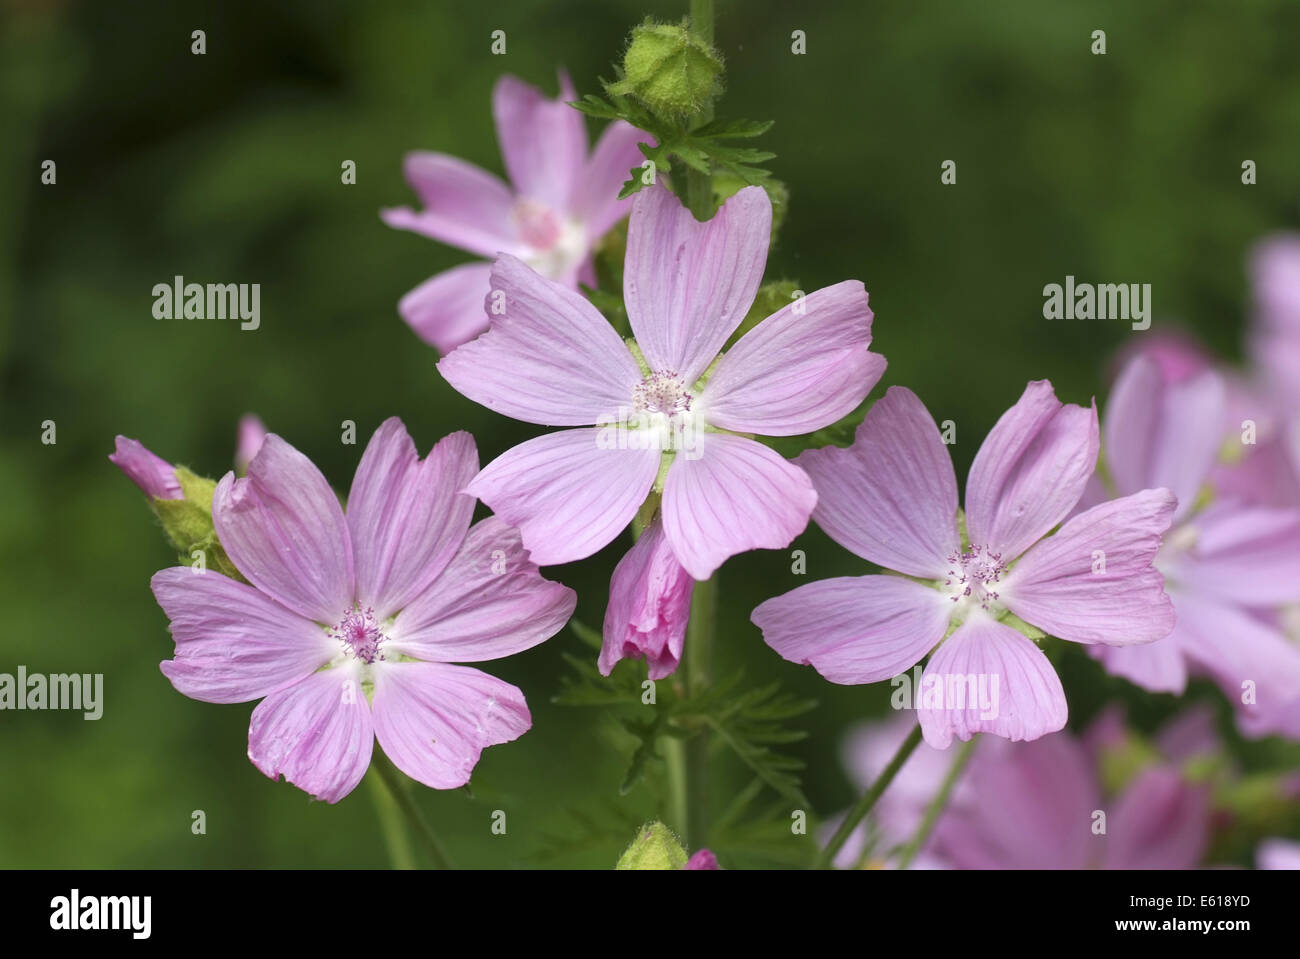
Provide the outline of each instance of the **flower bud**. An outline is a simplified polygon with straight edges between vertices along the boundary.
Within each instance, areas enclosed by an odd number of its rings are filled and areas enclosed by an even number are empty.
[[[711,46],[692,33],[685,24],[665,24],[648,21],[633,29],[631,40],[624,58],[622,79],[608,88],[612,94],[632,96],[659,118],[671,122],[682,122],[702,114],[720,91],[720,82],[723,66],[720,56]]]
[[[263,422],[254,414],[247,414],[240,419],[237,430],[237,443],[235,457],[235,469],[238,476],[245,475],[249,464],[259,451],[265,439],[267,432]]]
[[[115,452],[107,458],[117,466],[151,499],[174,500],[184,497],[173,466],[149,450],[138,441],[118,434],[115,441]]]
[[[686,868],[688,861],[685,850],[669,828],[660,822],[655,821],[647,824],[640,829],[637,837],[620,858],[616,866],[616,870],[678,870]]]
[[[694,581],[675,557],[664,533],[661,520],[657,516],[615,568],[611,581],[610,596],[603,628],[603,643],[598,662],[599,671],[607,677],[621,659],[645,657],[649,666],[649,678],[657,680],[672,674],[680,661],[689,614]]]
[[[685,867],[688,870],[721,870],[716,857],[709,849],[700,849],[690,857]]]

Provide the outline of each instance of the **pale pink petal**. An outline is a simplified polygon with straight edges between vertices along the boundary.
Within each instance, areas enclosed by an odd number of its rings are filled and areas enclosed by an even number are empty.
[[[607,545],[631,520],[648,495],[658,473],[661,455],[658,449],[620,449],[600,443],[601,430],[580,428],[540,436],[514,447],[487,465],[466,490],[483,501],[505,522],[518,528],[533,562],[541,567],[570,562],[587,557]]]
[[[1179,870],[1193,868],[1199,864],[1208,846],[1211,810],[1208,786],[1188,784],[1176,768],[1160,766],[1143,770],[1125,790],[1108,815],[1105,868],[1134,870],[1151,869]]]
[[[248,756],[255,766],[272,780],[282,777],[316,798],[333,804],[353,791],[369,767],[374,741],[374,726],[357,662],[348,665],[317,672],[269,696],[254,709],[250,723]]]
[[[887,364],[881,355],[869,352],[873,316],[863,284],[853,279],[813,292],[762,321],[729,350],[712,373],[699,403],[710,424],[731,431],[776,436],[810,433],[831,424],[857,407],[879,380]]]
[[[247,414],[240,418],[237,429],[235,461],[236,473],[243,474],[247,472],[248,465],[260,450],[267,434],[266,427],[260,418],[254,414]]]
[[[867,684],[897,676],[921,661],[944,637],[953,604],[937,590],[898,576],[873,575],[858,577],[840,577],[813,582],[759,604],[750,619],[761,629],[765,643],[790,662],[814,666],[825,679],[838,684]]]
[[[675,372],[688,384],[693,384],[711,363],[751,306],[762,278],[770,236],[771,202],[762,187],[746,187],[730,197],[710,220],[700,223],[662,183],[641,190],[634,198],[625,262],[624,295],[629,318],[637,342],[653,372]]]
[[[875,403],[858,429],[853,445],[847,448],[828,447],[803,453],[794,461],[809,473],[819,496],[813,518],[834,540],[858,555],[883,567],[923,578],[943,578],[951,567],[948,559],[961,550],[957,526],[957,486],[951,460],[933,419],[915,394],[904,388],[892,386],[881,400]]]
[[[307,676],[326,663],[338,652],[338,644],[318,625],[282,607],[251,586],[230,579],[210,569],[199,573],[189,567],[174,567],[159,571],[151,578],[151,588],[166,616],[176,648],[173,659],[163,661],[159,666],[178,691],[194,700],[217,703],[237,703],[258,699]]]
[[[492,267],[490,263],[468,263],[437,274],[405,294],[397,305],[402,318],[423,341],[446,353],[473,339],[486,330],[489,324],[484,302],[491,288],[490,276]]]
[[[1276,606],[1300,602],[1300,510],[1241,506],[1229,502],[1211,506],[1187,522],[1196,536],[1191,552],[1177,567],[1177,578],[1187,589],[1231,603],[1253,606]]]
[[[632,205],[632,198],[619,200],[618,195],[623,185],[631,176],[631,170],[646,161],[637,146],[638,142],[654,143],[654,139],[644,132],[622,121],[614,121],[606,127],[593,149],[572,202],[572,214],[585,225],[589,235],[594,241],[600,238],[620,220],[629,215]]]
[[[946,749],[954,736],[966,742],[976,733],[987,732],[1013,741],[1032,740],[1064,728],[1068,711],[1064,692],[1057,674],[1041,650],[1022,634],[977,612],[939,647],[924,669],[920,699],[919,718],[926,742],[935,748]]]
[[[543,425],[588,425],[617,418],[620,409],[626,409],[642,376],[628,348],[610,324],[585,298],[560,284],[546,279],[512,256],[502,256],[492,267],[487,306],[492,326],[486,334],[441,358],[438,369],[452,386],[467,397],[508,417]],[[498,302],[504,308],[499,314],[493,310]]]
[[[767,447],[752,440],[730,434],[703,433],[696,453],[678,452],[666,479],[662,509],[666,535],[680,563],[698,580],[707,579],[728,557],[751,549],[787,547],[805,527],[818,498],[806,473]]]
[[[380,216],[389,227],[413,231],[478,255],[494,257],[501,252],[522,252],[522,247],[513,213],[515,200],[508,186],[496,177],[458,158],[438,153],[412,152],[404,158],[404,171],[407,180],[419,197],[424,208],[418,211],[408,208],[383,209]]]
[[[1260,843],[1256,851],[1256,860],[1257,868],[1265,870],[1300,870],[1300,843],[1279,839],[1270,839]]]
[[[966,493],[966,515],[970,541],[1013,560],[1065,518],[1079,499],[1096,465],[1099,442],[1096,410],[1058,402],[1049,381],[1031,381],[1018,402],[999,419],[978,450],[969,475]]]
[[[493,516],[474,524],[449,565],[412,604],[403,609],[388,632],[389,642],[384,648],[417,659],[436,662],[477,662],[501,658],[537,645],[561,630],[572,614],[576,601],[574,592],[562,584],[546,580],[524,550],[518,531]]]
[[[184,495],[172,465],[147,449],[138,441],[119,435],[115,438],[115,452],[107,457],[147,496],[157,499],[183,499]]]
[[[1034,544],[999,585],[1000,599],[1022,619],[1060,638],[1088,644],[1127,645],[1152,642],[1167,636],[1175,624],[1174,610],[1164,589],[1164,576],[1152,565],[1174,511],[1175,499],[1167,489],[1145,491],[1099,505],[1070,519],[1055,534]]]
[[[364,607],[372,607],[380,621],[402,609],[433,581],[457,552],[469,527],[475,503],[473,497],[461,492],[479,471],[477,451],[471,434],[457,431],[440,440],[422,461],[400,418],[391,417],[378,428],[368,444],[353,479],[346,515],[354,553],[357,601]]]
[[[434,789],[455,789],[467,783],[484,748],[516,739],[531,727],[531,717],[520,689],[473,668],[436,663],[382,661],[375,664],[373,708],[376,735],[387,757],[409,777]]]
[[[678,561],[667,541],[661,520],[657,516],[616,566],[611,579],[609,600],[603,625],[603,642],[598,661],[599,672],[608,677],[619,660],[645,657],[650,679],[657,680],[672,674],[680,661],[690,610],[694,581]]]
[[[1169,635],[1152,643],[1126,646],[1114,646],[1096,645],[1089,647],[1089,653],[1103,664],[1109,673],[1123,678],[1151,692],[1165,692],[1181,695],[1186,689],[1188,673],[1178,622]]]
[[[494,87],[492,101],[498,140],[507,172],[519,194],[561,210],[568,209],[571,197],[581,177],[586,160],[587,142],[583,116],[568,103],[577,99],[567,74],[560,73],[561,96],[554,100],[545,97],[540,90],[510,75],[501,76]]]
[[[212,517],[221,545],[236,567],[251,583],[294,612],[322,623],[334,623],[353,602],[354,571],[352,547],[340,502],[322,474],[308,458],[273,432],[250,464],[247,477],[237,479],[229,472],[217,485],[213,500]]]

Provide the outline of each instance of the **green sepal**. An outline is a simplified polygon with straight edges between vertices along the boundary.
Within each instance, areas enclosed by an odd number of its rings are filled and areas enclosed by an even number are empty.
[[[653,821],[640,828],[637,837],[622,855],[616,866],[616,870],[680,870],[685,868],[688,857],[681,843],[667,826],[657,821]]]

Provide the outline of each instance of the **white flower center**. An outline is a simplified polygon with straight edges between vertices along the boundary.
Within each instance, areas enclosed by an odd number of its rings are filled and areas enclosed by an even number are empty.
[[[698,434],[703,424],[693,406],[695,398],[680,375],[671,370],[654,371],[635,387],[632,399],[633,428],[641,430],[648,430],[653,438],[652,446],[663,451],[678,450],[693,450],[698,448]]]
[[[972,609],[976,607],[996,615],[1002,612],[1004,607],[999,598],[999,584],[1007,569],[1001,553],[992,552],[987,546],[974,545],[966,550],[949,556],[950,568],[943,588],[956,608],[955,613],[963,616]]]
[[[373,609],[355,607],[344,612],[343,618],[328,631],[330,636],[338,641],[341,647],[340,656],[337,661],[356,660],[368,665],[386,658],[382,650],[387,638],[376,618]]]
[[[513,215],[518,226],[521,238],[528,249],[521,258],[534,270],[547,278],[555,280],[573,272],[588,254],[588,238],[585,228],[578,222],[562,215],[548,205],[522,197],[514,206]]]

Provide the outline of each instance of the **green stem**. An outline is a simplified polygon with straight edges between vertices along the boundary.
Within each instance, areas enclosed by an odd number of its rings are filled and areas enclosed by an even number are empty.
[[[686,754],[683,740],[674,736],[665,736],[663,740],[663,752],[667,769],[668,789],[668,824],[685,841],[689,817]]]
[[[710,174],[687,168],[686,204],[696,219],[702,221],[710,219],[714,212],[712,183]],[[714,0],[690,0],[689,11],[691,32],[706,44],[712,45],[714,37]],[[713,118],[712,106],[708,105],[693,121],[692,128],[708,122]]]
[[[923,737],[919,723],[904,741],[886,767],[850,811],[816,861],[815,868],[826,869],[833,863],[835,857],[856,828],[869,813],[906,761],[916,749]]]
[[[400,809],[377,772],[373,768],[366,776],[375,805],[383,838],[392,868],[396,870],[411,870],[415,868],[415,860]]]
[[[686,674],[686,687],[690,696],[698,696],[711,687],[712,649],[716,603],[716,579],[712,579],[694,585],[684,651]],[[709,756],[712,734],[706,729],[699,732],[685,743],[687,799],[686,832],[689,849],[696,850],[707,843],[709,798],[708,787]]]
[[[449,869],[453,868],[441,844],[410,795],[401,775],[384,756],[376,754],[372,760],[372,768],[377,774],[379,780],[387,790],[388,796],[405,818],[413,833],[419,838],[435,867],[439,869]]]
[[[969,762],[979,737],[975,736],[963,745],[952,763],[938,792],[927,807],[920,825],[915,834],[901,852],[898,863],[898,869],[907,869],[913,861],[930,836],[949,800],[956,785]]]

